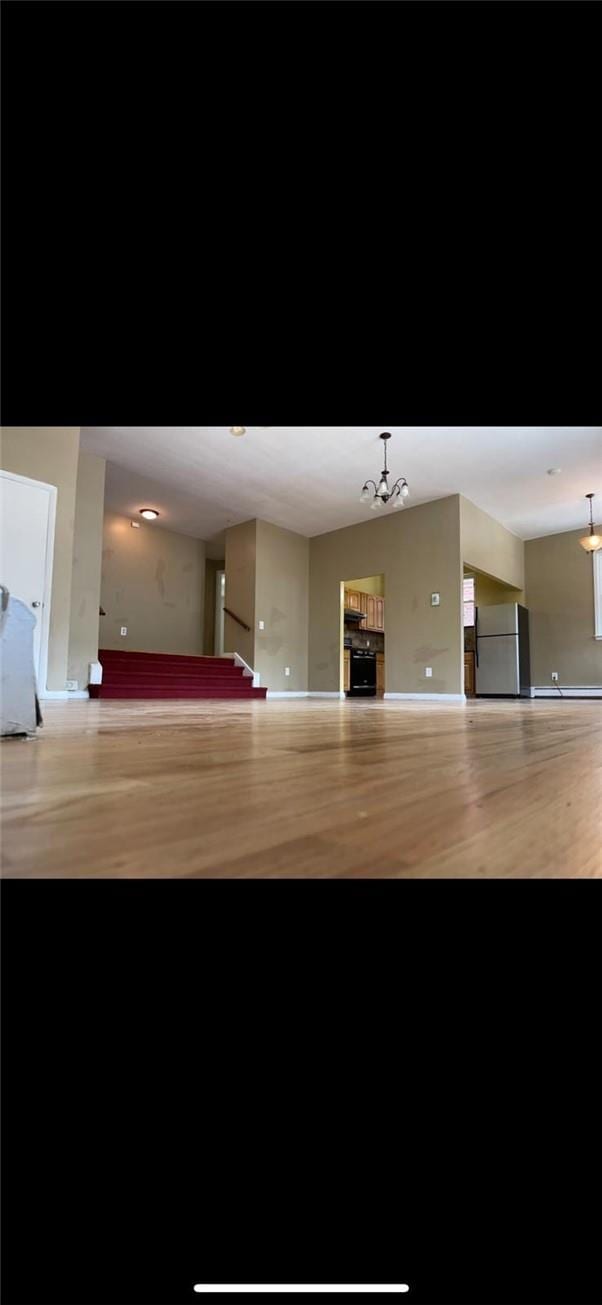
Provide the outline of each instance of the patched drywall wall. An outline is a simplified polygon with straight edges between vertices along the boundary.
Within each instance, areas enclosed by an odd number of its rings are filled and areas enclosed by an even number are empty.
[[[307,687],[308,657],[309,541],[306,537],[262,521],[256,521],[256,577],[255,610],[256,618],[254,668],[261,676],[261,683],[271,691],[286,692],[305,691]],[[259,621],[264,621],[265,631],[259,631]],[[284,673],[287,666],[290,671],[289,677]]]
[[[412,508],[394,511],[385,516],[310,539],[309,690],[316,692],[339,692],[341,685],[341,615],[340,582],[358,576],[383,575],[386,598],[386,691],[396,693],[440,693],[459,694],[463,692],[462,568],[461,561],[459,495]],[[440,593],[440,606],[431,607],[431,593]],[[432,666],[433,678],[425,678],[425,666]]]
[[[467,570],[473,568],[498,581],[522,591],[524,587],[524,542],[460,494],[460,518],[462,558]]]
[[[56,486],[57,494],[55,537],[50,620],[47,686],[42,686],[54,691],[65,691],[68,674],[68,660],[71,605],[72,571],[76,494],[80,432],[80,427],[25,427],[3,427],[0,431],[0,466],[9,472]]]
[[[178,654],[202,655],[205,569],[205,547],[203,541],[144,522],[138,529],[132,528],[130,519],[108,511],[104,519],[102,566],[101,603],[106,615],[100,618],[100,646],[104,648]],[[127,627],[127,637],[121,637],[120,628]]]
[[[76,490],[68,666],[68,678],[76,682],[79,690],[87,688],[89,681],[89,664],[97,659],[99,644],[99,609],[101,597],[101,576],[103,536],[105,472],[106,461],[80,448]]]
[[[526,604],[529,610],[532,684],[536,686],[551,686],[551,672],[557,671],[560,685],[602,687],[602,642],[594,637],[594,603],[593,558],[580,547],[579,541],[585,530],[572,531],[527,541],[525,547]]]

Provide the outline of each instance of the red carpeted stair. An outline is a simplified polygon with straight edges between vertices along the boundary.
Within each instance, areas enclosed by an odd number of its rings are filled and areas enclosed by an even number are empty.
[[[103,666],[103,680],[101,686],[89,686],[90,697],[121,699],[159,699],[163,698],[198,699],[232,699],[236,700],[265,699],[268,689],[254,688],[251,677],[244,675],[242,667],[237,666],[231,658],[207,657],[195,657],[114,650],[100,650],[98,659]]]

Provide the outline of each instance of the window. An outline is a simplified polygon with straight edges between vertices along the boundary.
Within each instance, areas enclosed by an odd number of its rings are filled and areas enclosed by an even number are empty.
[[[463,580],[463,599],[464,621],[464,627],[475,625],[475,582],[474,577],[470,577]]]
[[[597,639],[602,639],[602,548],[593,553],[594,587],[594,634]]]

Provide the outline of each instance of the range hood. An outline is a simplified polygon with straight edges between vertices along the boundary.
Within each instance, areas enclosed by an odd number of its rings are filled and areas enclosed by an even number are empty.
[[[366,618],[366,614],[354,609],[344,609],[344,623],[356,623],[360,622]]]

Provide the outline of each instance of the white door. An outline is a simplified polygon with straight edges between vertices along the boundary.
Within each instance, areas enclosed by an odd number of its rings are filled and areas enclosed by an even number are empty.
[[[9,591],[12,596],[21,600],[37,617],[34,632],[34,664],[38,688],[45,691],[46,685],[50,601],[56,494],[56,487],[0,471],[0,581]]]

